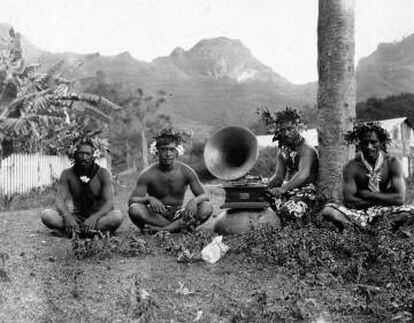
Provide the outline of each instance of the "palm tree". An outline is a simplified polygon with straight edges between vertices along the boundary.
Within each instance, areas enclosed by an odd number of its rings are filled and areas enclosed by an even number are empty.
[[[351,156],[351,147],[347,147],[344,142],[344,132],[351,128],[351,122],[355,115],[355,99],[356,87],[354,65],[354,0],[319,0],[318,33],[318,72],[319,76],[318,99],[318,128],[320,161],[319,176],[320,180],[319,187],[322,193],[331,201],[341,202],[342,198],[342,169],[344,164]]]
[[[74,82],[55,74],[64,61],[59,62],[46,73],[40,73],[38,64],[26,65],[22,57],[22,52],[20,44],[20,35],[11,29],[9,34],[11,39],[9,48],[1,53],[0,60],[0,111],[0,139],[4,147],[6,143],[11,141],[15,151],[24,152],[45,152],[53,140],[62,141],[62,135],[69,134],[68,130],[83,131],[86,126],[92,126],[90,130],[96,132],[96,128],[102,128],[111,121],[111,112],[121,109],[117,105],[100,96],[87,93],[71,93],[70,90]],[[83,117],[79,121],[79,116]]]

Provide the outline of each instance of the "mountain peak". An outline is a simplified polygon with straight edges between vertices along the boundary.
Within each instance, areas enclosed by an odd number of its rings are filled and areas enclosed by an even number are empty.
[[[238,39],[232,39],[225,37],[219,37],[200,40],[190,50],[186,51],[180,47],[175,48],[168,57],[161,57],[155,61],[159,64],[173,65],[184,73],[190,75],[196,75],[212,77],[216,79],[221,79],[225,78],[234,80],[238,82],[244,82],[256,80],[268,80],[276,78],[285,81],[266,66],[253,57],[250,50]]]

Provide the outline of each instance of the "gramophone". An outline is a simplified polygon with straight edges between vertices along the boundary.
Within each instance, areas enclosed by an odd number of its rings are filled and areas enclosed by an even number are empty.
[[[222,186],[226,193],[225,202],[220,208],[241,209],[264,209],[269,207],[269,203],[265,200],[265,192],[267,187],[260,176],[252,176],[246,175],[256,163],[259,153],[257,140],[255,136],[249,129],[239,126],[226,126],[217,131],[207,141],[204,151],[204,158],[207,169],[216,177],[226,181]]]

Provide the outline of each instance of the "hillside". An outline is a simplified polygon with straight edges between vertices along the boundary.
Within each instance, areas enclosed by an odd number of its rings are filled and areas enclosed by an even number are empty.
[[[63,59],[62,73],[66,78],[78,80],[95,76],[98,71],[104,72],[109,82],[120,83],[129,87],[139,87],[151,92],[162,90],[173,95],[167,108],[174,122],[182,124],[203,125],[215,128],[230,123],[249,125],[257,120],[255,113],[257,108],[269,105],[281,108],[288,104],[301,106],[315,102],[315,84],[305,85],[294,85],[267,66],[258,61],[240,41],[222,37],[202,40],[186,51],[178,47],[168,56],[158,58],[151,62],[138,61],[127,52],[112,56],[103,56],[98,53],[83,55],[72,53],[52,53],[38,49],[22,37],[24,41],[24,58],[30,62],[40,62],[43,69],[47,69]],[[8,32],[10,26],[2,24],[0,28],[0,34]]]
[[[376,50],[370,55],[360,60],[357,69],[357,95],[358,101],[362,101],[372,97],[380,98],[384,98],[391,95],[397,95],[403,93],[414,93],[414,34],[398,42],[379,44]]]
[[[157,58],[151,62],[139,61],[126,52],[113,56],[104,56],[97,53],[82,55],[74,53],[52,53],[35,47],[22,35],[22,43],[24,58],[29,62],[40,62],[46,70],[61,60],[65,61],[60,71],[67,78],[75,80],[80,84],[82,80],[94,77],[100,71],[106,75],[108,82],[120,83],[127,87],[139,87],[150,93],[156,93],[159,89],[172,94],[171,99],[165,109],[172,117],[174,123],[189,127],[193,130],[207,132],[227,124],[251,125],[257,121],[255,110],[260,107],[282,108],[286,105],[293,105],[301,108],[305,106],[312,107],[316,104],[317,82],[300,85],[294,85],[255,58],[240,40],[221,37],[201,40],[187,51],[177,46],[170,55]],[[381,98],[402,93],[414,93],[414,34],[398,42],[387,44],[380,44],[375,52],[359,61],[357,68],[357,102],[373,97]],[[0,39],[9,32],[10,25],[0,24]],[[307,111],[307,114],[314,114],[314,111]]]

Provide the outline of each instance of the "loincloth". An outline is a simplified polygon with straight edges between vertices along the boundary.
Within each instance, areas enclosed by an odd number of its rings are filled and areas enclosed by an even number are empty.
[[[360,209],[348,208],[342,205],[334,203],[328,203],[325,207],[331,207],[342,213],[349,221],[358,226],[365,227],[372,222],[380,217],[388,216],[392,214],[396,214],[404,212],[414,213],[414,205],[391,206],[376,206],[370,207],[366,209]]]
[[[166,206],[167,210],[166,212],[161,215],[166,219],[171,222],[177,221],[177,220],[181,219],[183,223],[183,227],[187,229],[188,230],[192,230],[194,229],[203,222],[202,219],[198,219],[197,215],[197,211],[192,217],[184,212],[184,206]]]
[[[297,188],[292,189],[283,194],[282,198],[274,198],[274,206],[277,211],[281,213],[286,212],[293,216],[297,218],[302,218],[308,210],[314,206],[316,198],[316,186],[311,183],[304,186]]]
[[[166,219],[171,222],[173,222],[183,217],[183,206],[173,206],[165,205],[166,211],[160,215]]]

